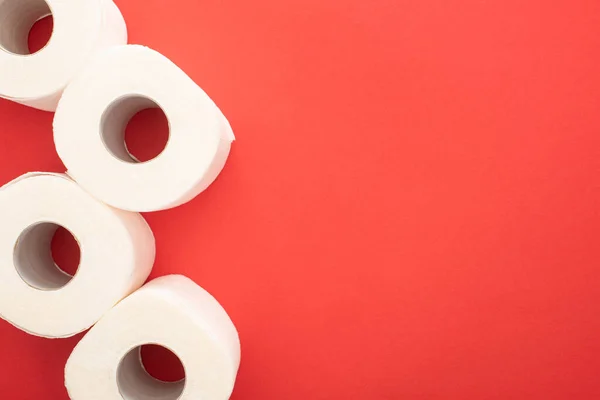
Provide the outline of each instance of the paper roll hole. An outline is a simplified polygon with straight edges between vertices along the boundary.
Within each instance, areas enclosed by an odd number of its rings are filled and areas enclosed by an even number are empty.
[[[146,371],[153,377],[160,381],[169,382],[177,382],[185,378],[185,371],[180,359],[173,352],[162,346],[152,344],[142,346],[140,351],[142,363]]]
[[[142,362],[141,350],[142,346],[138,346],[128,352],[120,361],[117,371],[117,384],[121,395],[124,400],[176,400],[180,398],[184,391],[186,382],[185,378],[175,382],[167,382],[159,380],[148,373]]]
[[[112,102],[103,113],[101,120],[101,137],[105,147],[113,156],[122,161],[130,163],[147,162],[159,156],[165,148],[169,139],[169,123],[163,110],[155,101],[147,97],[139,95],[132,95],[122,97]],[[135,126],[130,127],[129,123],[139,114],[146,110],[152,111],[152,115],[146,115],[151,118],[136,121]],[[133,134],[137,137],[132,138]]]
[[[26,55],[35,54],[30,51],[29,44],[29,35],[32,28],[37,21],[52,15],[52,11],[46,0],[5,0],[0,2],[0,49],[16,55]],[[46,46],[35,46],[42,48]]]
[[[23,281],[33,288],[41,290],[57,290],[65,286],[72,280],[73,276],[62,270],[56,263],[53,257],[51,245],[55,234],[60,225],[48,222],[42,222],[33,225],[24,230],[19,237],[14,248],[14,264],[17,272]]]
[[[58,268],[69,275],[74,276],[77,272],[80,261],[80,256],[81,250],[77,241],[70,231],[60,226],[56,231],[51,242],[51,251],[54,262]]]

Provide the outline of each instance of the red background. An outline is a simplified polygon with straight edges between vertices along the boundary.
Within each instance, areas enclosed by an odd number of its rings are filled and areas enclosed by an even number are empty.
[[[185,273],[217,297],[239,328],[243,359],[233,400],[402,399],[600,399],[600,265],[600,2],[596,0],[343,0],[118,0],[129,26],[130,42],[150,45],[174,61],[210,94],[228,117],[238,137],[225,170],[214,185],[190,203],[176,209],[145,215],[156,235],[158,253],[153,277],[171,273]],[[49,340],[31,337],[1,321],[0,388],[4,399],[66,399],[62,370],[77,339]],[[29,170],[63,171],[52,142],[52,115],[0,100],[0,179],[3,183]],[[139,152],[150,151],[165,126],[159,113],[140,114],[130,128],[131,143]]]

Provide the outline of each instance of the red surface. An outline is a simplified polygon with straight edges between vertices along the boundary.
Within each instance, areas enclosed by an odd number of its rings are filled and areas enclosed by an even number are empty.
[[[214,0],[119,0],[130,29],[131,42],[149,45],[175,61],[215,99],[232,123],[238,138],[225,170],[215,184],[191,203],[173,210],[145,215],[156,234],[158,253],[153,277],[170,273],[185,273],[220,299],[240,330],[243,359],[233,400],[402,399],[600,399],[600,3],[596,0],[519,1],[441,0],[258,0],[252,1]],[[2,322],[0,380],[3,399],[66,399],[61,368],[78,339],[48,340],[31,337]],[[1,100],[0,181],[7,181],[27,171],[64,169],[53,148],[50,115]],[[160,115],[151,112],[135,120],[133,130],[153,129]],[[133,139],[138,152],[157,147],[139,138]]]

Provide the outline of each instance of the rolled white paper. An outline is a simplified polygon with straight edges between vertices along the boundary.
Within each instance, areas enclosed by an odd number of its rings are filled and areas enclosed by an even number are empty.
[[[112,206],[130,211],[155,211],[175,207],[192,199],[212,183],[224,167],[234,136],[228,121],[208,95],[171,61],[159,53],[146,47],[129,45],[111,48],[97,56],[66,89],[57,109],[54,121],[54,138],[58,154],[68,169],[68,174],[95,197]],[[159,106],[164,112],[169,123],[169,139],[162,153],[150,161],[139,162],[129,153],[124,140],[125,128],[130,118],[140,110]]]
[[[127,29],[121,13],[112,0],[0,0],[0,97],[46,111],[54,111],[64,89],[71,80],[97,51],[116,45],[127,44]],[[33,54],[29,54],[28,43],[28,35],[33,23],[49,14],[53,16],[53,30],[51,38],[45,47]]]
[[[154,261],[155,249],[154,237],[148,225],[141,215],[112,208],[95,199],[64,174],[32,173],[21,177],[0,188],[0,316],[17,327],[31,334],[50,338],[69,337],[87,329],[120,300],[141,286],[149,275]],[[80,246],[80,264],[74,276],[69,275],[58,268],[52,258],[50,246],[53,234],[60,225],[73,234]]]
[[[71,400],[224,400],[229,399],[233,389],[240,361],[240,344],[236,329],[225,311],[211,295],[188,278],[178,275],[170,275],[152,281],[119,303],[100,320],[83,338],[75,348],[67,362],[65,370],[65,382]],[[141,362],[140,347],[146,344],[160,345],[172,351],[180,359],[185,371],[185,378],[178,382],[168,383],[157,380],[147,373]]]

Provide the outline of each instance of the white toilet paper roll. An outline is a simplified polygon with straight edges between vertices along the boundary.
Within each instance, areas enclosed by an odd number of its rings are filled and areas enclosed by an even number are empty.
[[[171,208],[189,201],[211,184],[225,165],[234,136],[228,121],[207,94],[180,69],[160,53],[144,47],[131,45],[111,48],[96,57],[66,89],[57,109],[54,121],[54,137],[58,154],[68,169],[68,174],[95,197],[117,208],[134,211],[154,211]],[[166,147],[155,159],[141,163],[131,156],[124,142],[125,127],[130,118],[140,110],[160,106],[168,119],[170,132]]]
[[[118,7],[110,0],[0,0],[0,96],[28,106],[48,111],[54,111],[63,90],[76,73],[82,68],[97,51],[115,45],[121,45],[127,42],[126,26]],[[46,46],[34,54],[30,54],[28,47],[28,35],[33,23],[48,15],[52,15],[54,23],[52,35]]]
[[[199,400],[224,400],[230,397],[236,377],[240,360],[240,344],[236,329],[225,311],[211,295],[188,278],[178,275],[172,275],[159,278],[147,284],[114,307],[88,332],[75,348],[67,362],[65,370],[65,382],[71,400]],[[162,382],[150,376],[141,363],[140,345],[153,344],[165,347],[178,356],[185,370],[185,378],[179,382],[171,383]]]
[[[17,327],[34,335],[52,338],[71,336],[87,329],[120,300],[141,286],[151,271],[155,253],[154,240],[151,230],[141,215],[111,208],[95,199],[63,174],[33,173],[20,178],[0,188],[0,316]],[[76,239],[80,248],[80,261],[78,269],[73,277],[58,268],[52,259],[50,244],[54,233],[59,226],[66,228]]]

